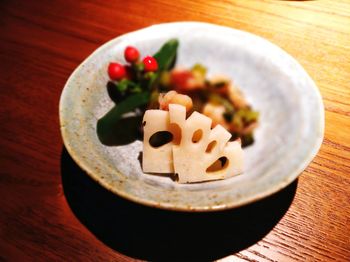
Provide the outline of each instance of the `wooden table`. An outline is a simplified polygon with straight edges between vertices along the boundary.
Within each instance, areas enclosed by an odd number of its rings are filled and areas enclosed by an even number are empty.
[[[350,4],[349,0],[289,1],[245,1],[241,0],[223,1],[164,1],[39,1],[1,0],[0,5],[0,95],[1,99],[0,150],[0,260],[20,261],[37,260],[87,261],[172,260],[212,260],[222,258],[226,261],[350,261]],[[58,101],[65,82],[76,66],[101,44],[121,34],[157,23],[182,20],[191,20],[211,22],[251,32],[266,38],[284,49],[297,59],[316,82],[322,94],[326,112],[326,125],[324,142],[316,158],[293,184],[275,195],[257,203],[239,209],[216,213],[195,214],[170,212],[140,206],[114,196],[89,179],[72,160],[63,147],[58,123]]]

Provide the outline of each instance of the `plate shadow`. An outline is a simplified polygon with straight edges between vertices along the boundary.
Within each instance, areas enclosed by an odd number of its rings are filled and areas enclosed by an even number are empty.
[[[230,210],[206,213],[190,213],[161,210],[140,205],[123,199],[110,192],[91,179],[72,159],[64,147],[61,156],[61,171],[63,188],[68,203],[73,212],[81,222],[87,228],[101,241],[111,248],[128,256],[139,259],[155,261],[214,260],[236,253],[256,243],[269,233],[285,214],[293,201],[297,188],[297,180],[286,188],[267,198],[246,206]]]

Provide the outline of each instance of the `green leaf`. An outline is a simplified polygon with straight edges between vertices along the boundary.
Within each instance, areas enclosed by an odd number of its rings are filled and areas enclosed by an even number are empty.
[[[148,88],[149,90],[153,90],[156,89],[157,86],[159,81],[159,73],[154,73],[151,75],[150,76],[148,84]]]
[[[257,121],[259,117],[259,112],[255,111],[252,110],[248,108],[244,108],[237,111],[237,114],[248,123],[251,122]]]
[[[119,92],[125,92],[128,88],[129,84],[130,86],[130,81],[125,79],[123,80],[119,81],[121,82],[116,83],[116,88],[117,88]]]
[[[176,39],[172,39],[168,41],[167,41],[153,57],[157,60],[158,64],[159,71],[170,70],[174,66],[176,59],[177,50],[179,43],[180,42]]]
[[[126,79],[124,79],[117,83],[115,83],[117,90],[121,93],[119,94],[126,95],[124,94],[128,95],[130,93],[141,93],[142,89],[140,85],[141,84],[136,83],[133,81]]]
[[[111,136],[111,132],[125,113],[132,111],[141,106],[147,104],[150,98],[150,92],[141,92],[143,93],[138,93],[131,95],[121,102],[117,104],[106,114],[102,118],[98,120],[97,125],[97,134],[101,142],[105,144],[106,140]]]
[[[194,73],[196,73],[200,75],[204,78],[205,78],[207,72],[207,68],[203,65],[199,63],[195,64],[191,69],[191,71]]]
[[[214,103],[223,105],[225,108],[226,112],[230,113],[234,112],[234,108],[231,102],[227,99],[219,95],[212,93],[210,93],[209,98],[210,101]]]
[[[136,85],[134,86],[130,89],[130,93],[141,93],[142,91],[142,87],[141,89],[140,85]]]
[[[142,72],[143,72],[144,68],[144,64],[141,62],[137,62],[139,63],[135,63],[131,66],[133,67],[135,71]]]

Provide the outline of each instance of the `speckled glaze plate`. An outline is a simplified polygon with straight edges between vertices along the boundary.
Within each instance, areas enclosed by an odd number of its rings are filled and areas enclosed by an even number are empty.
[[[298,62],[280,48],[258,36],[230,28],[206,23],[188,22],[181,22],[156,25],[115,38],[99,48],[91,55],[72,73],[63,90],[60,102],[60,124],[64,143],[71,156],[86,173],[103,186],[118,195],[133,201],[150,206],[181,211],[208,211],[232,208],[247,204],[267,196],[287,186],[303,171],[316,155],[323,140],[324,124],[324,110],[322,100],[317,87]],[[106,146],[100,143],[96,133],[96,123],[113,105],[106,91],[107,75],[106,71],[109,61],[123,61],[123,50],[128,45],[134,45],[140,49],[142,55],[154,54],[162,44],[170,38],[178,38],[180,42],[177,64],[189,67],[198,62],[208,66],[209,74],[224,74],[233,79],[256,110],[260,112],[260,125],[255,133],[255,143],[244,150],[245,158],[245,169],[244,174],[225,180],[193,184],[178,184],[168,177],[143,174],[138,157],[142,149],[142,141],[137,141],[119,146]]]

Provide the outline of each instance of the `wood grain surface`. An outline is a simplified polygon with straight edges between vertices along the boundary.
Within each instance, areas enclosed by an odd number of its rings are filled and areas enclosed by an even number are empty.
[[[275,261],[350,261],[350,0],[282,1],[275,0],[177,1],[156,0],[152,1],[47,1],[1,0],[0,5],[0,135],[0,261],[91,261],[172,260]],[[58,101],[66,80],[78,64],[101,44],[121,34],[157,23],[187,20],[211,22],[251,32],[266,38],[284,49],[298,60],[315,81],[322,95],[326,111],[326,125],[324,142],[316,158],[292,185],[273,196],[247,207],[218,213],[194,214],[170,212],[139,206],[112,195],[89,179],[72,160],[63,146],[59,130],[58,113]]]

